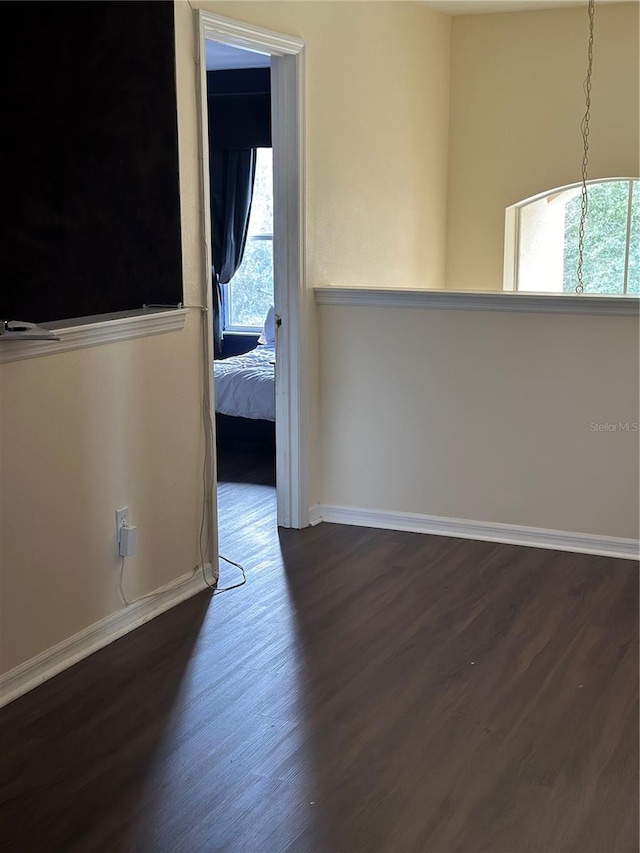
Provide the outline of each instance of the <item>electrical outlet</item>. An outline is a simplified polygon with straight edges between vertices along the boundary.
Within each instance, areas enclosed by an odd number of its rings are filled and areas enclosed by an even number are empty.
[[[116,511],[116,532],[117,542],[120,543],[121,539],[121,532],[123,527],[129,525],[129,507],[125,507]]]

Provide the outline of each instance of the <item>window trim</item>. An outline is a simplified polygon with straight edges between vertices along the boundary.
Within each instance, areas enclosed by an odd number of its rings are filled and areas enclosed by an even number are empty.
[[[520,219],[520,211],[530,204],[555,194],[582,187],[582,181],[570,184],[550,189],[508,206],[505,211],[505,228],[503,274],[503,291],[524,293],[517,288],[518,278]],[[594,178],[587,181],[587,186],[611,182],[632,182],[640,180],[637,176],[619,176],[613,177]],[[606,294],[612,298],[627,296],[627,282],[625,276],[625,289],[623,294]],[[626,251],[628,264],[629,242],[629,232],[627,238]],[[630,222],[628,218],[628,229]]]

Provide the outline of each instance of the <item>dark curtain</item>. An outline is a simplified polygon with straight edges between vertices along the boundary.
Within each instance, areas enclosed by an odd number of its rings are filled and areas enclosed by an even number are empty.
[[[210,150],[210,185],[212,236],[214,335],[216,346],[220,347],[222,340],[222,305],[220,285],[229,282],[242,262],[246,242],[255,176],[257,151],[253,149],[214,150]]]

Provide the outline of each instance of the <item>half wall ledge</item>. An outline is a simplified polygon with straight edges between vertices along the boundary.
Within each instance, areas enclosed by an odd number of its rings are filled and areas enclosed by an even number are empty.
[[[546,313],[602,315],[640,317],[640,296],[624,296],[522,293],[495,291],[469,291],[342,287],[314,287],[316,303],[320,305],[350,305],[439,310],[485,311],[523,313]]]

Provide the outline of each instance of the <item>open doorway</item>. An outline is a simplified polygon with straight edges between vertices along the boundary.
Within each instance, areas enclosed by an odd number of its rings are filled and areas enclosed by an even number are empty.
[[[273,155],[271,125],[271,57],[210,40],[206,41],[212,263],[212,279],[214,310],[214,388],[216,436],[218,524],[222,534],[230,527],[238,536],[249,519],[253,530],[257,521],[274,526],[276,519],[276,409],[275,378],[277,347],[273,260]]]
[[[208,274],[206,302],[211,320],[207,365],[213,364],[213,407],[216,411],[217,479],[225,526],[236,502],[238,516],[249,502],[253,512],[260,503],[268,513],[276,506],[278,526],[301,527],[308,525],[308,507],[306,429],[306,311],[304,277],[303,42],[199,11],[203,213],[205,222],[204,249]],[[243,368],[258,382],[226,381],[234,367]],[[221,217],[228,219],[232,233],[222,249],[219,238]],[[258,500],[255,487],[272,489],[270,500]]]

